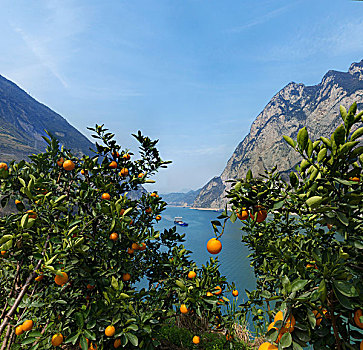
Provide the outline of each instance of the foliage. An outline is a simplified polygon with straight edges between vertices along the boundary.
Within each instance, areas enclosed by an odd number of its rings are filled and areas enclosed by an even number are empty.
[[[332,134],[330,138],[321,137],[315,141],[310,140],[306,126],[297,133],[297,141],[285,136],[285,140],[303,159],[291,173],[289,182],[283,180],[276,168],[256,179],[249,170],[245,178],[234,182],[228,196],[232,211],[231,215],[225,212],[218,218],[235,221],[243,210],[250,214],[243,222],[243,231],[248,234],[242,236],[242,240],[251,250],[251,262],[257,278],[257,289],[248,293],[249,301],[242,306],[244,318],[251,311],[258,332],[265,332],[266,321],[271,322],[278,310],[283,311],[283,320],[278,320],[266,335],[270,342],[275,342],[280,348],[297,350],[312,344],[315,349],[358,349],[363,334],[354,318],[354,311],[362,309],[363,301],[362,255],[363,243],[363,226],[362,183],[363,147],[360,141],[363,134],[362,119],[363,112],[356,113],[357,106],[354,102],[348,111],[340,107],[343,123]],[[269,217],[265,222],[258,222],[257,213],[262,210],[268,211]],[[284,327],[290,315],[294,316],[296,323],[288,332]]]
[[[31,162],[12,162],[7,169],[0,168],[1,203],[2,207],[15,200],[17,211],[4,216],[0,220],[0,312],[0,333],[4,348],[19,349],[50,349],[52,336],[60,332],[64,338],[64,343],[85,349],[95,347],[102,349],[113,348],[114,339],[121,339],[121,347],[151,349],[160,345],[154,336],[167,319],[180,315],[179,306],[183,303],[188,304],[195,317],[212,319],[221,313],[214,300],[206,302],[205,293],[212,287],[225,284],[225,278],[218,273],[217,261],[213,260],[200,270],[196,267],[182,243],[184,235],[177,234],[175,227],[158,233],[153,227],[167,204],[155,193],[143,193],[139,200],[132,200],[128,193],[139,189],[141,185],[153,181],[148,178],[169,162],[161,161],[155,142],[139,133],[134,136],[140,144],[140,160],[131,160],[133,154],[116,143],[114,135],[101,125],[96,125],[92,130],[97,141],[94,156],[75,157],[70,151],[59,146],[57,140],[50,135],[44,138],[48,145],[46,152],[31,156]],[[34,322],[33,329],[15,337],[15,328],[28,319]],[[186,280],[187,272],[193,268],[199,276],[192,281]],[[108,326],[115,326],[114,336],[106,336],[105,331]],[[54,279],[61,279],[64,272],[70,278],[56,284]],[[141,284],[148,284],[148,288],[141,288]]]

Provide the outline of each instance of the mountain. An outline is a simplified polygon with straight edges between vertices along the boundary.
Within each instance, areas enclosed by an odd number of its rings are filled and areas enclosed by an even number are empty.
[[[71,149],[76,155],[86,154],[90,154],[89,147],[93,148],[93,144],[81,133],[67,122],[64,118],[46,106],[37,101],[15,84],[0,75],[0,157],[1,161],[21,160],[33,153],[38,153],[44,151],[46,144],[42,138],[45,134],[44,129],[50,132],[67,148]]]
[[[226,180],[241,178],[245,176],[249,168],[255,176],[263,173],[264,169],[271,170],[276,164],[282,172],[288,173],[299,161],[299,157],[283,139],[283,134],[295,139],[300,128],[306,126],[310,136],[314,141],[321,136],[328,136],[338,126],[342,123],[338,107],[342,105],[347,108],[355,101],[358,105],[358,111],[363,109],[363,60],[358,63],[351,64],[348,72],[328,71],[318,85],[308,86],[291,82],[276,94],[254,121],[249,133],[237,147],[229,160],[222,174],[210,180],[201,190],[193,204],[194,207],[222,208],[226,202],[224,196],[229,184]]]
[[[168,203],[169,205],[176,206],[189,207],[193,205],[195,199],[199,193],[200,189],[195,191],[191,190],[186,193],[176,192],[172,193],[164,194],[161,195],[164,201]]]

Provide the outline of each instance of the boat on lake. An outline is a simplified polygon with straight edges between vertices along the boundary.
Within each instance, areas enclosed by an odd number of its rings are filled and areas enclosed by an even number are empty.
[[[182,217],[175,217],[174,220],[174,224],[176,224],[182,226],[188,226],[188,223],[184,222],[182,219]]]

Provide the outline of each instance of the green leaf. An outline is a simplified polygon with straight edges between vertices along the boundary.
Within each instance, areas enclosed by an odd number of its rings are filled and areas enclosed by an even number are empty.
[[[177,286],[179,286],[181,289],[186,290],[186,288],[184,284],[181,280],[176,280],[175,282]]]
[[[326,284],[324,279],[323,279],[320,284],[318,290],[320,296],[320,300],[324,303],[326,299],[327,295],[327,289]]]
[[[246,176],[246,180],[251,180],[253,177],[251,169],[250,168],[247,172]]]
[[[293,342],[293,350],[302,350],[304,349],[300,346],[301,345],[296,342]]]
[[[346,226],[347,226],[349,225],[349,221],[347,217],[343,213],[338,211],[337,213],[336,211],[336,214],[340,222]]]
[[[331,140],[327,139],[329,138],[324,137],[320,137],[320,138],[326,147],[331,148]]]
[[[304,170],[311,164],[305,159],[304,158],[301,162],[300,167],[300,171],[302,172],[306,171]]]
[[[282,347],[283,348],[289,347],[292,343],[292,337],[290,333],[288,332],[284,334],[283,335],[279,343]]]
[[[333,289],[334,293],[338,300],[341,305],[345,308],[352,310],[354,310],[355,306],[355,304],[348,298],[339,292],[337,288],[336,288],[334,284],[333,285]]]
[[[88,348],[87,340],[85,336],[83,334],[80,339],[80,343],[82,350],[87,350]]]
[[[296,147],[296,143],[295,142],[291,137],[287,136],[284,135],[283,137],[288,144],[292,147],[294,148]]]
[[[342,118],[344,122],[346,121],[347,113],[346,108],[344,106],[340,105],[340,113]]]
[[[290,172],[289,179],[290,177],[290,184],[294,187],[296,187],[298,185],[299,181],[297,175],[296,176],[295,172]]]
[[[307,315],[308,321],[311,327],[312,328],[314,329],[316,325],[316,318],[313,312],[311,311],[313,310],[308,309],[307,311]]]
[[[348,115],[349,114],[354,116],[357,110],[357,104],[355,101],[350,107],[348,111]]]
[[[314,208],[318,207],[322,202],[323,201],[323,197],[319,196],[313,196],[306,200],[306,203],[309,207]]]
[[[81,329],[83,328],[84,322],[84,318],[82,313],[81,312],[77,312],[76,314],[75,312],[75,319],[77,326]]]
[[[28,338],[23,339],[21,343],[23,344],[21,345],[26,345],[34,342],[37,341],[37,338],[32,338],[28,337],[30,338],[26,337]]]
[[[127,338],[128,338],[132,345],[137,346],[138,346],[138,339],[134,334],[130,333],[126,333]]]
[[[313,144],[311,140],[309,138],[308,140],[308,145],[307,150],[306,152],[309,158],[311,157],[313,150]]]
[[[132,324],[128,326],[127,329],[130,330],[137,331],[138,330],[138,326],[136,324]]]
[[[291,285],[291,290],[292,292],[296,292],[302,289],[308,284],[308,280],[305,280],[297,279],[293,281]]]
[[[317,162],[319,163],[326,157],[327,153],[327,148],[322,148],[319,152],[317,158]]]
[[[303,127],[303,128],[299,130],[297,137],[297,141],[301,150],[305,150],[308,144],[308,133],[306,127]]]
[[[363,127],[362,127],[358,129],[354,132],[353,133],[351,137],[351,141],[353,141],[362,136],[363,134]]]
[[[345,140],[345,129],[343,125],[340,125],[334,132],[332,135],[332,141],[338,146],[344,144]]]
[[[96,337],[95,333],[86,329],[84,331],[84,336],[89,339],[93,341],[97,340],[96,339]]]
[[[113,275],[111,281],[111,286],[116,290],[118,290],[118,282],[117,280]]]
[[[351,284],[346,281],[344,281],[334,280],[333,283],[335,287],[339,292],[345,296],[350,297],[358,297],[359,295],[355,287]]]

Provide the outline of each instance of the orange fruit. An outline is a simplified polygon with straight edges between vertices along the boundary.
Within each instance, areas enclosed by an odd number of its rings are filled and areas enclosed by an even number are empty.
[[[152,209],[150,207],[146,209],[145,208],[145,213],[149,214],[152,213]]]
[[[233,290],[232,293],[233,296],[237,297],[239,293],[238,290]]]
[[[158,221],[162,220],[161,219],[161,216],[159,215],[158,215],[154,218]]]
[[[88,350],[97,350],[97,345],[92,343],[91,344]]]
[[[207,292],[206,295],[208,297],[213,296],[213,294],[211,292]]]
[[[21,203],[23,203],[19,200],[15,200],[15,205],[17,205]]]
[[[58,159],[57,162],[56,162],[59,167],[62,167],[64,163],[64,158],[62,157]]]
[[[114,169],[118,168],[117,167],[117,162],[116,161],[112,161],[109,165],[109,168]]]
[[[291,332],[290,333],[294,330],[294,328],[296,322],[294,316],[291,314],[290,314],[282,328],[287,332]],[[275,315],[274,322],[280,321],[283,321],[284,317],[284,315],[282,311],[280,311]]]
[[[39,281],[38,282],[42,280],[44,277],[43,273],[42,273],[36,277],[35,280],[35,281]]]
[[[28,213],[28,217],[33,219],[37,218],[37,214],[32,210],[28,210],[27,213]]]
[[[354,313],[354,321],[356,325],[357,326],[362,329],[363,329],[363,324],[360,320],[360,317],[363,315],[362,310],[363,309],[357,309]]]
[[[200,337],[198,336],[194,336],[192,341],[193,341],[194,344],[199,344],[200,342]]]
[[[115,349],[121,346],[121,338],[120,340],[119,338],[115,340],[113,346],[114,344],[114,347]]]
[[[146,245],[143,241],[140,245],[139,249],[140,251],[144,251],[146,249]]]
[[[359,177],[352,177],[348,179],[352,181],[359,182],[360,181]]]
[[[20,335],[24,333],[24,331],[22,327],[22,325],[20,325],[16,327],[15,332],[16,335]]]
[[[55,283],[58,285],[63,286],[66,282],[67,284],[68,278],[68,276],[66,272],[61,272],[62,274],[62,276],[56,275],[55,278]]]
[[[32,329],[34,324],[32,320],[27,320],[22,324],[22,328],[24,332],[28,331]]]
[[[4,250],[2,250],[1,253],[1,255],[4,255],[2,256],[6,255],[7,252]]]
[[[121,217],[124,213],[125,211],[125,209],[121,209],[120,213]]]
[[[268,342],[264,342],[263,345],[262,343],[258,349],[259,350],[278,350],[278,347],[277,346],[272,344]]]
[[[129,172],[130,171],[126,168],[122,168],[120,171],[119,176],[125,177],[128,176]]]
[[[70,160],[66,160],[63,164],[63,168],[67,171],[72,171],[75,167],[75,166],[74,162]]]
[[[117,241],[118,237],[118,234],[116,233],[111,233],[109,238],[114,241]]]
[[[122,276],[122,280],[125,281],[129,281],[131,279],[131,275],[128,273],[124,273]]]
[[[231,341],[233,339],[232,335],[228,334],[226,334],[226,339],[227,341]]]
[[[64,339],[62,334],[60,333],[56,333],[58,334],[54,334],[52,338],[51,342],[53,346],[58,346],[63,343],[63,341]]]
[[[188,309],[185,304],[182,304],[180,307],[180,312],[183,314],[187,314],[188,313]]]
[[[4,169],[7,170],[8,168],[7,164],[3,162],[1,162],[0,165],[0,169]]]
[[[111,326],[106,327],[105,331],[105,335],[108,337],[112,337],[115,333],[115,327],[113,325],[109,325]]]
[[[189,279],[194,279],[196,277],[196,273],[193,271],[189,271],[188,276]]]
[[[139,175],[138,173],[138,178],[143,178],[144,176],[143,172],[142,174],[141,172]]]
[[[279,334],[275,342],[278,343],[281,339],[284,333],[286,333],[286,330],[283,328],[281,328],[279,332]],[[276,327],[275,326],[275,322],[272,322],[268,327],[267,331],[271,331],[269,330],[273,328],[277,330],[279,329]]]
[[[127,153],[123,155],[123,159],[127,160],[131,160],[130,159],[131,156]]]
[[[88,284],[87,283],[87,288],[88,290],[92,290],[96,287],[94,285]]]
[[[108,193],[103,193],[101,197],[103,200],[110,200],[111,197],[110,196]]]
[[[312,311],[316,318],[316,326],[319,326],[322,320],[322,315],[316,310],[314,310]],[[323,310],[324,315],[326,312],[326,310]]]
[[[119,156],[119,152],[115,151],[117,152],[112,152],[112,156],[118,158]]]
[[[215,238],[211,238],[207,243],[207,249],[210,254],[218,254],[222,249],[222,244],[219,240]]]
[[[84,169],[80,169],[82,170],[80,171],[82,175],[87,175],[88,173],[88,171]]]
[[[246,220],[248,218],[249,214],[250,213],[246,210],[244,209],[246,208],[242,208],[242,211],[239,212],[237,209],[236,213],[238,214],[236,214],[238,218],[242,221],[242,220]]]
[[[363,350],[363,339],[360,344],[360,348],[358,349]]]
[[[256,222],[257,221],[259,223],[263,222],[266,219],[267,215],[267,211],[261,206],[256,206],[257,214]],[[255,217],[255,213],[250,213],[250,216],[253,220]]]
[[[152,197],[156,197],[156,193],[154,192],[149,195]]]
[[[128,254],[131,255],[135,252],[134,251],[132,248],[128,248],[127,251]]]
[[[219,286],[215,287],[216,292],[215,290],[214,294],[216,295],[220,295],[222,292],[222,288]]]
[[[138,243],[132,243],[131,249],[135,251],[135,250],[139,250],[140,247]]]

